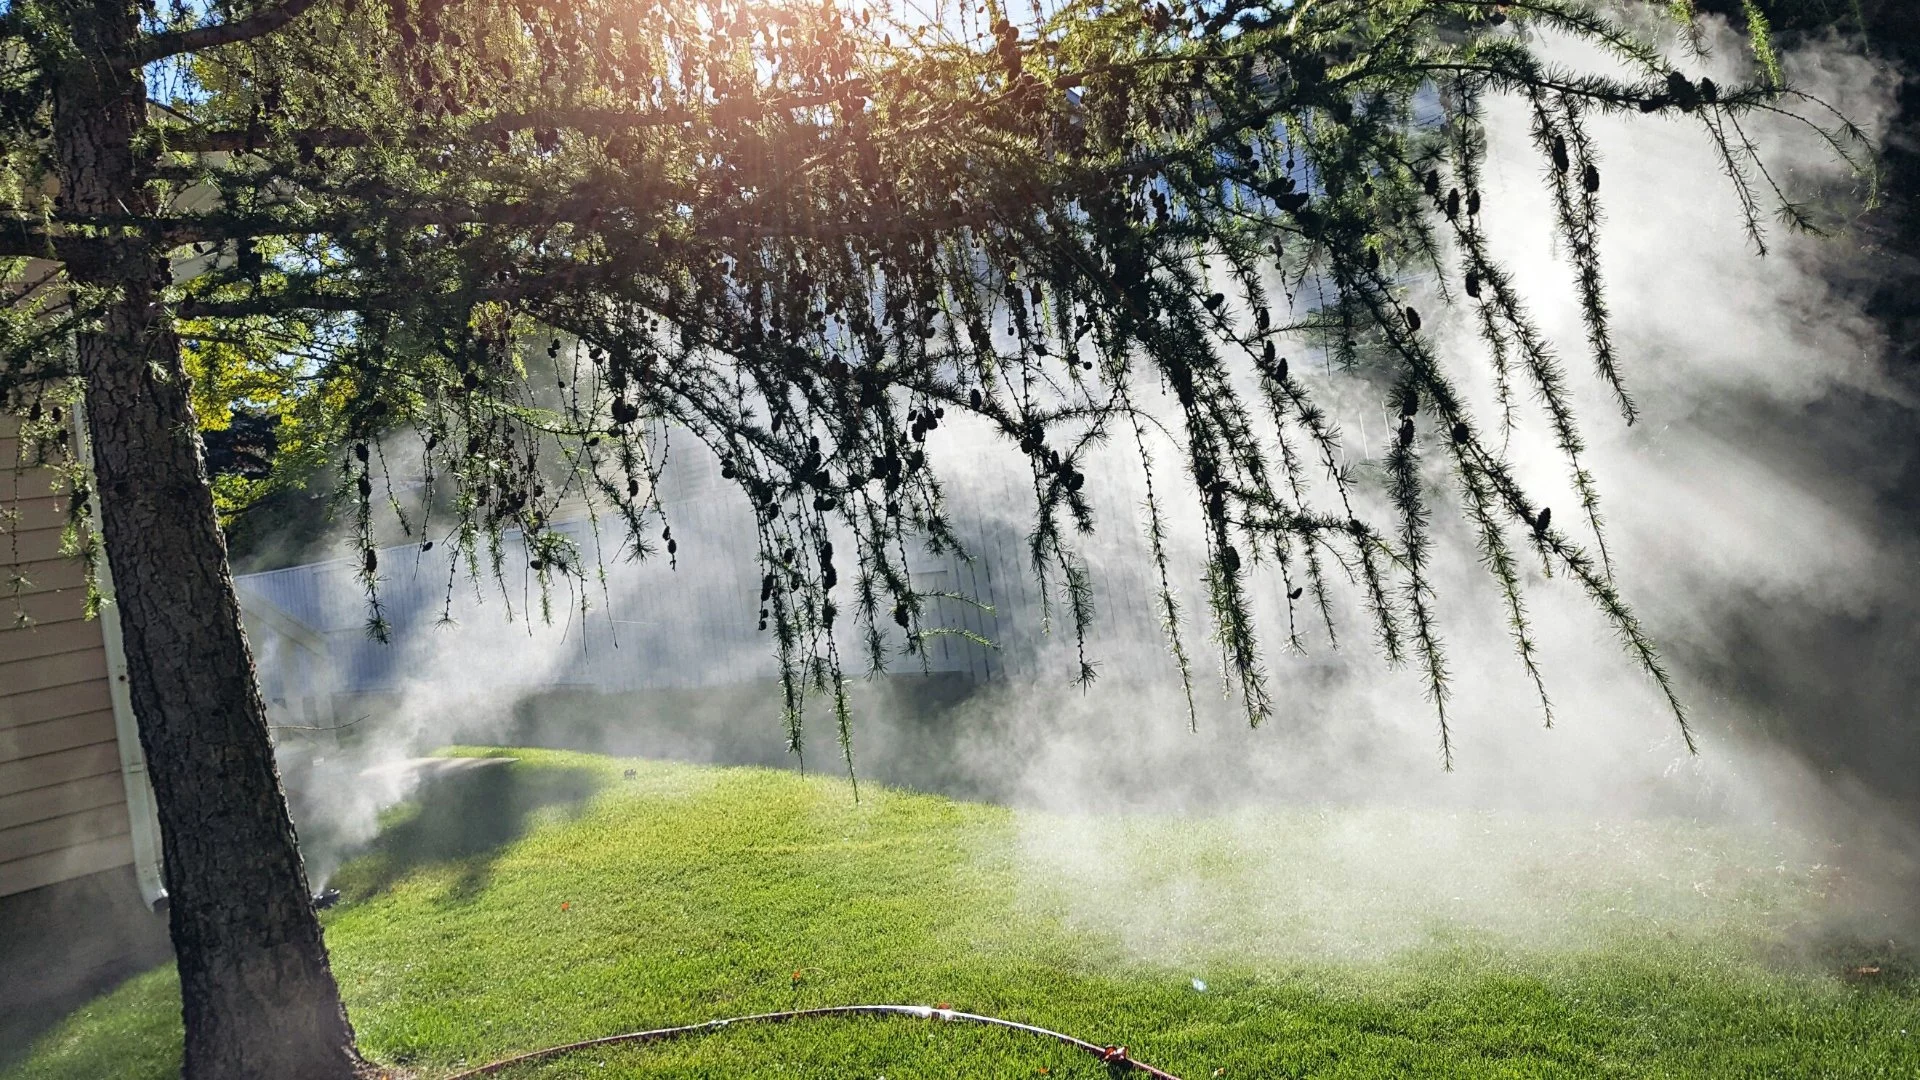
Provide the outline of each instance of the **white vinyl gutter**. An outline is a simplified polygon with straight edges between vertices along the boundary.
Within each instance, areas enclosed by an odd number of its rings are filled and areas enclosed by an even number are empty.
[[[103,634],[110,695],[130,825],[130,836],[136,879],[143,900],[150,909],[157,909],[167,898],[162,871],[160,831],[155,802],[128,685],[127,666],[110,564],[105,555],[103,538],[95,573],[101,598],[99,620]],[[97,483],[93,481],[93,461],[83,407],[77,403],[70,411],[79,451],[88,468],[90,516],[96,530],[101,520]]]

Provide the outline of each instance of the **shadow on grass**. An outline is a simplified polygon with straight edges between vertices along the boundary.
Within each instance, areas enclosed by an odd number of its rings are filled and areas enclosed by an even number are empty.
[[[87,1002],[114,989],[132,976],[172,961],[166,915],[145,908],[132,866],[128,865],[0,898],[0,1074],[27,1054],[35,1040]]]
[[[1878,988],[1903,994],[1911,994],[1920,990],[1920,952],[1911,944],[1888,936],[1868,941],[1858,935],[1833,936],[1822,943],[1821,956],[1825,967],[1836,972],[1843,981],[1864,989]]]
[[[1861,992],[1880,990],[1905,996],[1920,992],[1920,950],[1907,928],[1911,923],[1882,917],[1877,919],[1848,914],[1823,923],[1797,924],[1785,939],[1768,951],[1769,960],[1788,970],[1813,970],[1836,978]]]
[[[497,763],[426,781],[410,800],[391,811],[379,835],[352,854],[332,880],[344,897],[356,901],[377,895],[415,871],[435,865],[456,864],[461,868],[449,899],[469,900],[487,885],[494,861],[505,846],[526,834],[536,812],[558,806],[575,816],[605,779],[587,768],[527,767],[505,758]]]

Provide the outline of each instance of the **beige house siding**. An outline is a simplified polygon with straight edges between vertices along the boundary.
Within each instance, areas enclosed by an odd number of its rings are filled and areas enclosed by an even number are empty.
[[[16,893],[130,864],[134,857],[103,620],[84,620],[84,572],[78,561],[60,556],[60,536],[66,513],[66,496],[55,488],[56,473],[45,468],[20,469],[16,421],[0,415],[0,512],[9,515],[0,521],[0,896]]]

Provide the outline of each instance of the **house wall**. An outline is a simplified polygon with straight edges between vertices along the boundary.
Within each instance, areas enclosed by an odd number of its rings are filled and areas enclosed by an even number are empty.
[[[0,597],[0,897],[132,864],[134,858],[102,620],[84,620],[84,574],[79,562],[58,553],[67,509],[66,493],[54,469],[21,467],[16,419],[0,415]]]

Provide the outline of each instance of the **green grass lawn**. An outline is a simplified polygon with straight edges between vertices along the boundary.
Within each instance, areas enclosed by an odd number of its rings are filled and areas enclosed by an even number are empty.
[[[945,1003],[1118,1044],[1187,1080],[1215,1077],[1920,1077],[1920,986],[1894,968],[1870,980],[1843,980],[1838,959],[1794,947],[1823,902],[1817,872],[1779,862],[1758,842],[1698,826],[1610,826],[1574,868],[1558,857],[1576,824],[1457,818],[1429,837],[1413,813],[1284,810],[1210,821],[1074,821],[867,787],[856,804],[845,782],[764,770],[721,769],[515,750],[516,763],[466,782],[476,789],[390,812],[380,841],[335,878],[347,901],[324,915],[334,962],[366,1054],[426,1078],[540,1046],[642,1028],[785,1008],[860,1002]],[[507,1077],[1098,1077],[1105,1067],[1064,1047],[1010,1034],[909,1020],[836,1019],[725,1032],[671,1044],[585,1053],[508,1072]],[[160,1080],[177,1074],[179,1036],[175,977],[162,969],[125,985],[53,1030],[7,1080]],[[1461,867],[1498,846],[1509,855],[1496,873]],[[1381,866],[1381,836],[1415,830]]]

